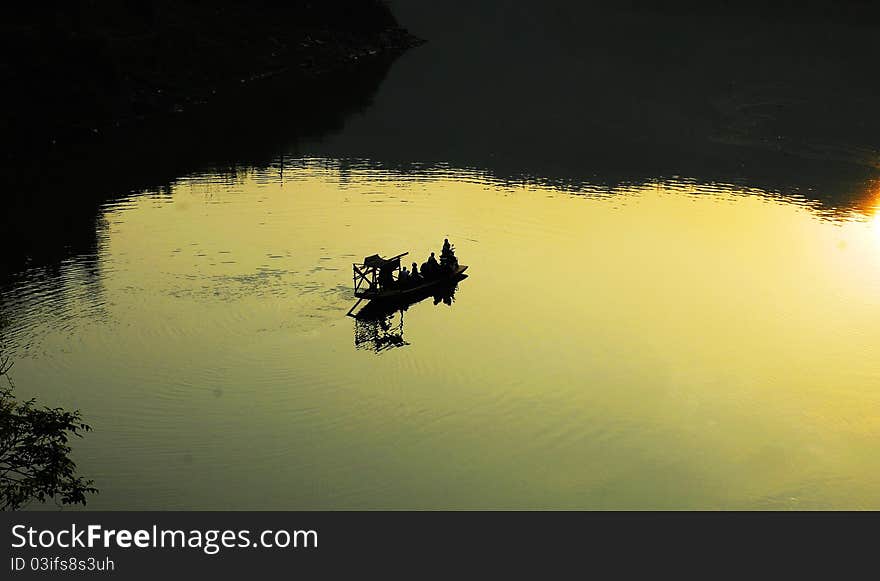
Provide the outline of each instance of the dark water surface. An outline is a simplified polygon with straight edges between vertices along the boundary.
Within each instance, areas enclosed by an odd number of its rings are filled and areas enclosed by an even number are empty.
[[[302,134],[289,111],[290,140],[278,137],[277,114],[259,116],[272,140],[221,154],[222,130],[205,147],[217,153],[176,174],[161,173],[139,194],[162,144],[135,164],[144,181],[118,188],[105,178],[119,167],[53,178],[55,194],[30,205],[26,218],[37,222],[64,198],[104,187],[112,191],[44,235],[59,250],[38,255],[26,244],[4,272],[0,301],[18,391],[50,404],[80,408],[96,429],[75,446],[78,465],[101,489],[89,509],[511,508],[880,508],[880,357],[880,230],[876,143],[858,108],[873,91],[829,52],[791,52],[790,36],[807,26],[838,36],[847,23],[785,25],[775,45],[766,35],[769,19],[749,29],[696,16],[636,12],[594,14],[564,2],[540,9],[516,2],[503,12],[474,7],[464,20],[456,2],[396,6],[401,22],[431,42],[403,56],[364,103],[324,130]],[[449,305],[426,300],[394,315],[380,332],[402,334],[398,346],[377,352],[360,341],[370,329],[344,315],[351,305],[351,263],[373,253],[412,252],[419,263],[448,236],[470,271]],[[837,109],[820,117],[813,115],[842,86],[851,90]],[[747,112],[745,94],[753,104],[776,98],[772,116]],[[824,82],[804,104],[792,99],[813,79]],[[710,47],[717,37],[741,41],[741,53]],[[759,67],[743,65],[755,53],[768,55]]]

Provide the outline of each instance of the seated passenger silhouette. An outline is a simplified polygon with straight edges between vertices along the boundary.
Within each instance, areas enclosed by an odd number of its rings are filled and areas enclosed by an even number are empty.
[[[398,285],[403,288],[409,287],[410,279],[410,275],[408,270],[406,266],[403,266],[398,277]]]
[[[429,270],[428,274],[424,273],[424,267],[423,270],[423,274],[429,278],[434,278],[439,272],[439,265],[435,257],[435,253],[432,251],[426,263],[426,265]]]
[[[419,283],[422,281],[422,277],[419,272],[418,268],[417,263],[413,262],[412,265],[412,270],[410,274],[410,279],[414,285]]]

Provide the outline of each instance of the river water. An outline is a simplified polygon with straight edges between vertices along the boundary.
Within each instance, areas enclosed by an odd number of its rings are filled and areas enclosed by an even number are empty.
[[[3,281],[0,303],[5,317],[5,339],[19,396],[80,410],[95,430],[74,445],[78,467],[102,491],[87,504],[90,509],[533,508],[641,509],[880,508],[880,217],[880,183],[864,165],[836,178],[829,204],[825,174],[790,171],[790,159],[759,175],[752,165],[727,180],[708,176],[731,171],[722,163],[692,165],[693,175],[616,165],[609,179],[606,163],[572,155],[554,166],[538,131],[518,146],[480,130],[432,126],[451,111],[431,102],[440,113],[412,126],[396,103],[411,101],[427,70],[442,71],[442,41],[403,56],[368,107],[338,131],[297,145],[295,151],[257,166],[191,171],[154,190],[114,196],[98,207],[92,247],[69,253],[50,267],[22,268]],[[373,326],[345,316],[352,304],[351,265],[369,255],[407,253],[421,263],[448,236],[468,273],[449,302],[425,300]],[[517,155],[541,162],[528,169]]]
[[[880,326],[880,224],[874,219],[828,220],[806,203],[731,186],[678,182],[573,191],[495,181],[472,171],[448,170],[405,175],[312,158],[236,176],[198,175],[179,180],[170,192],[126,198],[103,208],[97,255],[66,260],[55,283],[28,276],[4,297],[12,320],[16,382],[24,392],[84,411],[96,429],[75,447],[81,470],[99,483],[102,491],[88,506],[96,508],[583,507],[606,508],[877,507],[880,464],[877,459],[880,363],[875,355]],[[351,265],[365,254],[410,251],[421,260],[448,235],[471,276],[460,283],[451,305],[424,300],[391,320],[406,344],[379,352],[354,346],[358,322],[349,318]]]

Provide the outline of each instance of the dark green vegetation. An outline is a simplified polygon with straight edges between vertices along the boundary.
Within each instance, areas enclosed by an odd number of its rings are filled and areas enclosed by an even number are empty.
[[[186,0],[146,2],[93,0],[84,2],[28,4],[5,15],[0,28],[0,69],[5,87],[0,105],[0,129],[7,137],[8,156],[17,157],[103,132],[108,128],[164,114],[178,114],[242,84],[282,72],[292,72],[305,83],[316,75],[383,53],[399,51],[413,44],[415,40],[399,27],[386,5],[378,0],[324,0],[320,2],[259,0],[250,2],[227,0],[212,2]]]
[[[12,365],[7,357],[0,354],[0,411],[0,510],[18,510],[33,501],[45,502],[53,499],[63,504],[86,504],[86,495],[97,493],[92,481],[76,475],[76,465],[70,457],[69,439],[91,430],[90,426],[83,422],[79,411],[70,412],[60,408],[37,407],[35,399],[19,402],[13,393],[14,386],[9,376]]]

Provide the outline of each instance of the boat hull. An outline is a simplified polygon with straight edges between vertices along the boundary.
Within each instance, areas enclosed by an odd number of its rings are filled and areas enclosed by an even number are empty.
[[[455,271],[435,279],[429,280],[417,286],[404,289],[393,289],[376,292],[356,292],[354,297],[379,302],[388,302],[409,301],[417,297],[424,295],[430,295],[433,291],[446,285],[453,284],[457,282],[466,276],[464,273],[468,267],[467,265],[459,265]]]

